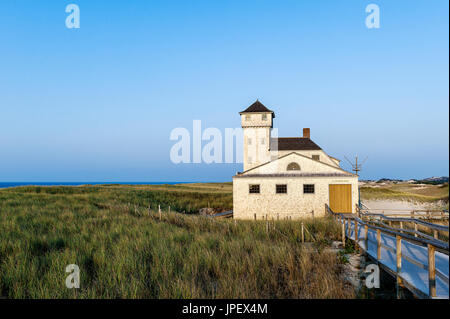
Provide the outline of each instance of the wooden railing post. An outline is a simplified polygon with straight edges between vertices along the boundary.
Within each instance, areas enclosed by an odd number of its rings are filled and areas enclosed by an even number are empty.
[[[429,294],[431,298],[436,297],[436,282],[435,278],[436,274],[435,263],[435,248],[432,244],[428,244],[428,264],[429,290]]]
[[[434,230],[434,237],[435,239],[439,239],[439,235],[438,230]]]
[[[378,261],[381,260],[381,230],[379,229],[377,229],[377,259]]]
[[[403,230],[403,223],[401,220],[399,223],[400,231],[400,233],[403,233],[402,228]]]
[[[402,262],[402,253],[401,248],[402,248],[401,244],[402,240],[400,235],[396,235],[396,257],[397,271],[397,275],[401,272]]]
[[[414,228],[415,232],[419,231],[418,230],[418,224],[416,223],[414,223]],[[418,237],[418,234],[416,233],[414,235],[416,237]]]
[[[358,237],[358,222],[356,218],[354,219],[354,223],[355,227],[354,225],[355,237],[355,246],[356,250],[359,250]]]
[[[346,219],[342,218],[342,242],[344,249],[345,247],[346,236],[345,231],[345,220]]]

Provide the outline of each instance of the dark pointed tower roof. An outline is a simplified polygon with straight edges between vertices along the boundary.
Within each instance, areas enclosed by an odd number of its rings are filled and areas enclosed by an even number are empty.
[[[262,113],[266,112],[268,113],[272,113],[272,117],[275,117],[275,115],[273,111],[269,109],[260,102],[258,101],[260,100],[256,100],[255,102],[246,109],[244,111],[240,112],[240,114],[245,113]]]

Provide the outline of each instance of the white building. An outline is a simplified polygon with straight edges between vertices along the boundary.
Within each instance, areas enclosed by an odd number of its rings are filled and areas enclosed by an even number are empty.
[[[302,137],[278,138],[272,136],[273,120],[276,114],[257,101],[241,113],[241,124],[244,131],[244,172],[238,173],[233,178],[233,216],[238,219],[271,218],[277,219],[324,216],[326,203],[336,212],[355,213],[358,201],[358,176],[340,168],[340,161],[330,156],[310,139],[310,128],[304,128]]]

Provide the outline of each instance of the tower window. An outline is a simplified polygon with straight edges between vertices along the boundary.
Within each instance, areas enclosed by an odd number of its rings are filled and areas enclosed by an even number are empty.
[[[315,185],[313,184],[304,184],[303,187],[303,193],[306,194],[314,194],[315,192]]]
[[[267,114],[262,114],[262,120],[265,121],[267,120]]]
[[[249,193],[252,194],[259,194],[260,192],[260,185],[258,184],[256,185],[249,185]]]
[[[320,155],[312,155],[312,159],[318,161],[320,161]]]
[[[288,171],[300,170],[300,168],[299,164],[298,164],[294,162],[293,162],[289,164],[288,163],[287,170]]]
[[[248,121],[252,118],[251,117],[250,115],[245,115],[245,120]]]
[[[277,184],[276,187],[276,193],[279,194],[286,194],[287,192],[287,185],[285,184]]]

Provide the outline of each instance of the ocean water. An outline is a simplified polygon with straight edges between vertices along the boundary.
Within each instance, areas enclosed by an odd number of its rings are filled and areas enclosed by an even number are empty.
[[[22,186],[69,186],[92,185],[102,185],[111,184],[132,185],[165,185],[163,184],[170,185],[178,184],[197,183],[195,182],[0,182],[0,188],[6,188]]]

